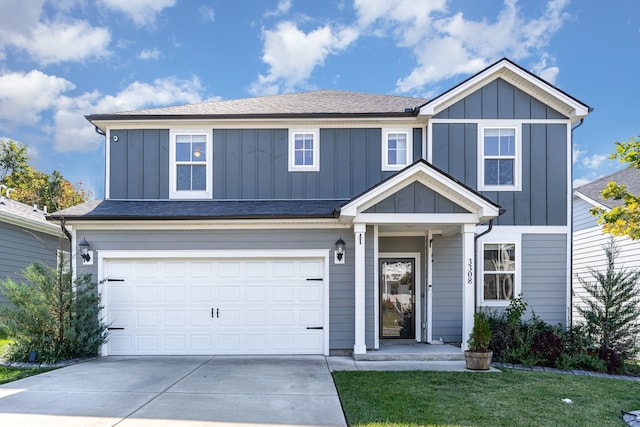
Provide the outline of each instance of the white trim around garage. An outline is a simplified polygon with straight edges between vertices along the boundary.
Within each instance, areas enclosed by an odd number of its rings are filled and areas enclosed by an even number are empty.
[[[330,320],[329,316],[330,276],[329,272],[330,250],[271,250],[267,251],[253,250],[234,250],[222,251],[218,250],[200,251],[187,250],[183,251],[145,250],[98,250],[97,256],[99,288],[103,305],[102,311],[103,317],[107,310],[107,294],[108,290],[104,285],[104,281],[108,278],[104,277],[105,263],[110,260],[135,259],[279,259],[294,259],[309,258],[322,259],[324,271],[323,306],[323,329],[324,333],[323,354],[329,356]],[[101,351],[102,355],[108,355],[107,345],[103,344]]]

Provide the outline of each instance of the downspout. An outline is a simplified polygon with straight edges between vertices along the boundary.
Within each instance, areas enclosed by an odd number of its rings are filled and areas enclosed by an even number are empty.
[[[98,126],[94,126],[94,128],[95,132],[99,134],[99,135],[106,136],[106,133],[99,128]]]
[[[62,232],[65,234],[69,241],[69,257],[70,255],[69,263],[70,268],[71,266],[71,261],[73,245],[73,241],[72,236],[68,230],[65,225],[65,219],[61,215],[60,219],[60,223]]]
[[[569,293],[567,302],[569,307],[568,312],[568,327],[573,326],[573,184],[571,186],[570,208],[571,216],[571,228],[567,231],[571,237],[569,240],[569,255],[570,253],[569,262]],[[584,117],[580,119],[577,125],[571,128],[571,151],[573,154],[573,132],[584,124]],[[573,183],[573,162],[570,162],[570,169],[571,182]]]
[[[477,243],[478,239],[486,235],[492,231],[493,227],[493,223],[495,218],[491,218],[489,221],[488,228],[484,231],[474,236],[474,275],[478,281],[478,262],[477,264],[478,254],[477,255],[478,250]],[[477,307],[477,292],[478,291],[474,290],[474,307]],[[503,215],[507,210],[501,207],[499,210],[498,216]],[[476,287],[477,290],[477,284]]]

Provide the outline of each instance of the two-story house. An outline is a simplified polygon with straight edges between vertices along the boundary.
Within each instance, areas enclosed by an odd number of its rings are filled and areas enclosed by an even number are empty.
[[[466,344],[477,307],[503,308],[520,293],[540,317],[549,322],[567,324],[570,309],[571,185],[571,129],[589,113],[589,107],[505,58],[432,100],[328,90],[86,116],[106,140],[106,198],[59,212],[53,216],[72,226],[78,273],[92,272],[99,281],[111,337],[102,354],[324,354],[347,349],[357,356],[378,348],[383,340],[442,341]]]

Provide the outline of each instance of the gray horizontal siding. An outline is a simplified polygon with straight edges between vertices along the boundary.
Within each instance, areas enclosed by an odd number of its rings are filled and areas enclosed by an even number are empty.
[[[568,304],[567,299],[567,271],[568,267],[567,252],[567,236],[563,234],[522,234],[522,254],[521,267],[522,293],[531,310],[543,320],[552,324],[565,324]]]
[[[468,211],[427,187],[419,183],[412,183],[375,205],[365,211],[367,213],[468,213]]]
[[[565,116],[502,79],[499,78],[491,82],[434,116],[434,118],[463,119],[566,119]]]
[[[462,245],[461,234],[448,237],[434,236],[433,240],[432,307],[432,333],[435,340],[443,338],[445,342],[462,342],[462,336]]]
[[[164,250],[168,251],[191,250],[258,250],[293,249],[335,249],[335,242],[340,235],[347,242],[346,261],[344,265],[334,265],[330,258],[330,349],[352,349],[354,342],[354,291],[353,254],[354,242],[353,233],[346,229],[310,230],[255,230],[221,230],[111,231],[82,230],[82,235],[90,242],[94,250]],[[373,261],[372,229],[367,234],[367,301],[367,346],[373,346]],[[78,266],[79,273],[90,273],[97,276],[97,262],[92,266]]]
[[[0,222],[0,262],[0,282],[9,278],[20,283],[25,280],[21,272],[29,265],[35,262],[39,262],[52,267],[56,267],[56,256],[59,245],[59,241],[57,237],[42,233],[26,230],[20,227],[2,222]],[[7,305],[8,301],[0,289],[0,305]]]

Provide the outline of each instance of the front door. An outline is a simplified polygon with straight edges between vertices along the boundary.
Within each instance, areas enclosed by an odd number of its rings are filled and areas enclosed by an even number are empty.
[[[415,267],[413,258],[381,258],[380,263],[380,323],[380,339],[415,339]]]

